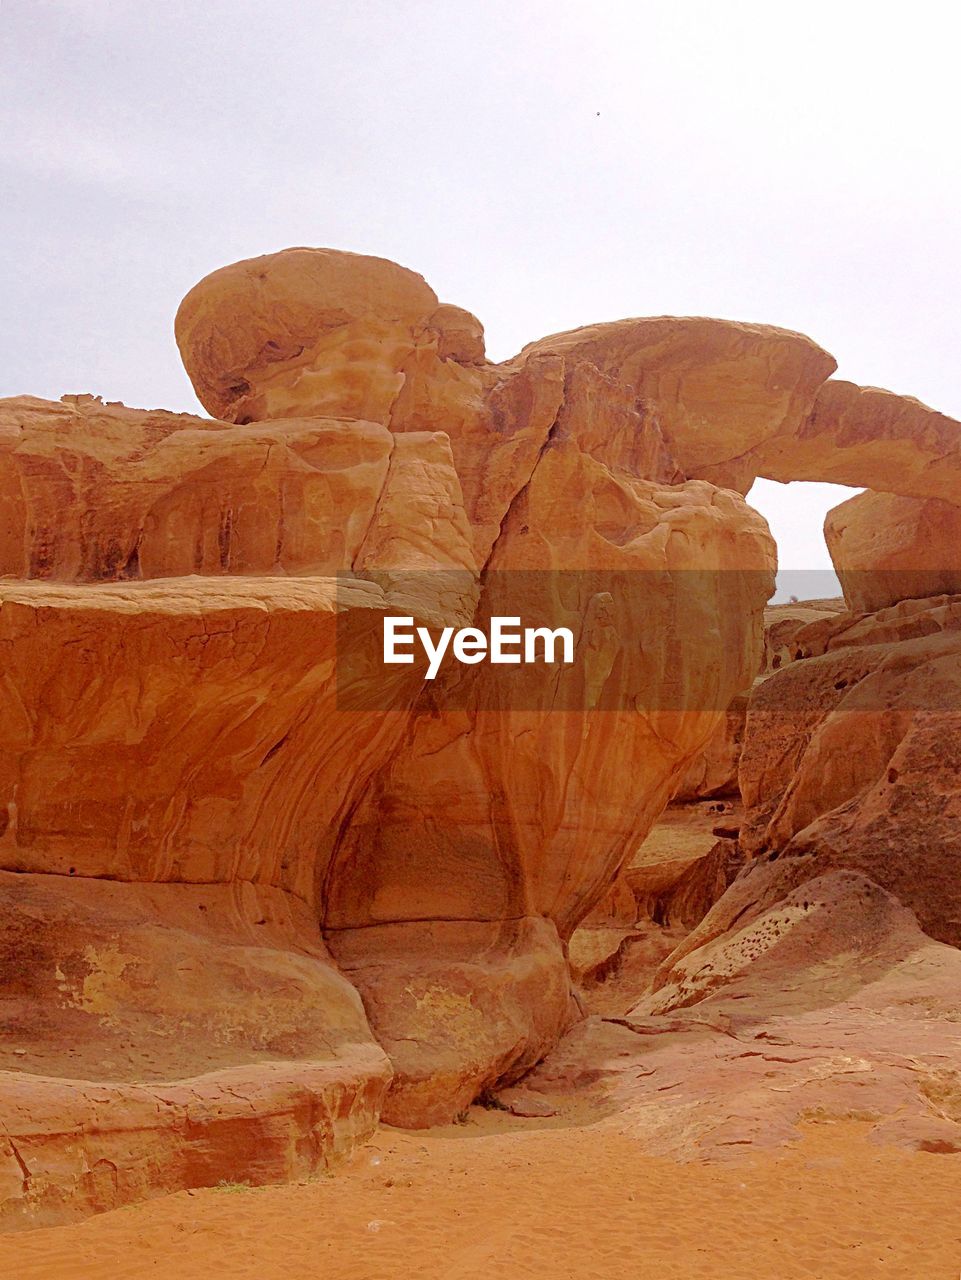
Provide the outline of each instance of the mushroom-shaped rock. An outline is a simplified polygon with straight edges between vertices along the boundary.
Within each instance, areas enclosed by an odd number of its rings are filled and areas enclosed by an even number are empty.
[[[438,312],[438,298],[421,276],[386,259],[322,248],[295,248],[225,266],[203,279],[183,298],[174,328],[184,364],[202,403],[215,416],[237,422],[291,416],[306,402],[314,409],[310,416],[340,416],[380,421],[399,388],[399,367],[412,345],[411,334]],[[446,318],[454,335],[465,330],[465,321]]]
[[[22,399],[0,406],[0,493],[10,496],[0,528],[0,714],[0,866],[19,881],[57,880],[31,899],[46,923],[17,926],[45,947],[30,989],[0,984],[21,1054],[0,1078],[0,1129],[18,1146],[32,1130],[22,1099],[35,1085],[50,1102],[30,1158],[42,1147],[52,1208],[85,1205],[86,1170],[110,1163],[100,1207],[168,1186],[220,1178],[231,1142],[256,1148],[267,1120],[297,1108],[300,1119],[279,1122],[257,1178],[281,1176],[327,1159],[352,1123],[369,1130],[385,1089],[388,1052],[395,1079],[383,1115],[409,1125],[450,1118],[482,1090],[513,1079],[547,1052],[575,1013],[564,942],[607,889],[760,662],[762,609],[773,587],[774,548],[762,519],[738,496],[683,471],[726,464],[742,419],[747,447],[802,418],[831,359],[799,336],[712,321],[631,322],[540,343],[500,366],[485,361],[479,322],[438,299],[419,276],[378,258],[295,249],[217,271],[185,298],[176,326],[188,371],[215,420],[127,409],[82,397],[57,405]],[[103,1134],[98,1100],[128,1081],[98,1080],[92,1061],[114,1044],[95,1018],[108,1017],[131,1062],[177,1025],[200,1026],[206,994],[190,974],[209,968],[223,994],[235,1056],[227,1063],[218,1032],[196,1045],[214,1068],[244,1073],[222,1126],[215,1123],[227,1085],[185,1084],[213,1122],[170,1146],[166,1111],[123,1160]],[[384,615],[408,615],[434,631],[516,615],[576,634],[576,658],[518,665],[514,684],[493,668],[452,665],[427,687],[421,665],[382,665]],[[87,1028],[83,1078],[48,1083],[41,1026],[48,1002],[63,997],[53,1023]],[[29,1200],[12,1151],[0,1140],[14,1214]],[[181,991],[167,992],[171,960],[170,927],[186,959]],[[229,973],[234,956],[249,976],[249,1013],[230,1013],[247,995]],[[141,1129],[154,1097],[137,1094],[127,1115]],[[115,949],[99,944],[95,917],[108,908]],[[173,1085],[169,1055],[156,1070],[166,1096]],[[671,432],[688,462],[679,467],[665,439]]]

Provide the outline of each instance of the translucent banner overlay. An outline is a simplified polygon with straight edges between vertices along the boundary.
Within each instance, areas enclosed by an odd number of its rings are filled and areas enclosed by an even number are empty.
[[[873,612],[847,610],[831,571],[781,571],[774,606],[768,605],[775,588],[767,570],[494,570],[479,580],[467,571],[438,570],[344,573],[337,581],[336,693],[338,710],[442,712],[715,712],[727,709],[734,694],[749,691],[760,677],[776,674],[777,707],[790,713],[807,708],[831,685],[853,710],[904,709],[955,710],[961,708],[961,595],[898,601],[899,594],[916,585],[916,574],[846,573],[845,590],[897,602]],[[912,640],[912,651],[898,649],[899,675],[891,674],[892,644]],[[820,676],[790,672],[800,661],[818,660]],[[791,600],[794,573],[807,598]],[[928,679],[920,668],[939,663],[939,679]],[[945,677],[953,660],[959,679]],[[824,595],[810,595],[823,581]]]

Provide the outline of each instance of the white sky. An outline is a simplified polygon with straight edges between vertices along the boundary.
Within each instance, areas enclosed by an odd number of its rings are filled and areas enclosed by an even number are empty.
[[[941,2],[712,0],[445,0],[0,0],[0,394],[91,391],[138,406],[198,410],[171,336],[176,304],[195,280],[223,263],[295,244],[327,245],[388,256],[423,273],[443,299],[466,306],[484,321],[492,358],[503,359],[537,336],[593,321],[645,314],[701,314],[773,323],[807,332],[838,358],[841,376],[906,392],[961,417],[957,350],[961,293],[961,161],[958,68],[961,7]],[[758,484],[752,494],[780,541],[782,565],[815,569],[829,565],[820,530],[824,512],[849,492],[832,486]]]

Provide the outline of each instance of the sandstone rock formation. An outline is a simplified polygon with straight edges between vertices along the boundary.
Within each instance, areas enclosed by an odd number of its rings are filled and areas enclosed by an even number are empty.
[[[828,512],[824,527],[825,539],[850,610],[872,613],[904,600],[961,593],[961,505],[932,499],[922,500],[885,493],[864,492]]]
[[[837,866],[858,870],[894,893],[916,913],[927,933],[955,945],[961,944],[961,890],[956,872],[961,839],[958,747],[961,710],[961,612],[957,598],[900,605],[852,623],[842,614],[818,638],[818,652],[778,672],[761,686],[751,704],[741,764],[741,786],[747,812],[741,840],[747,853],[763,861],[736,887],[749,895],[771,876],[793,882]],[[780,889],[768,886],[763,893],[766,902]]]
[[[655,415],[673,457],[684,474],[745,492],[756,477],[737,463],[737,458],[774,437],[797,435],[813,410],[817,390],[836,368],[836,360],[805,336],[773,327],[699,318],[659,317],[600,324],[544,338],[524,349],[527,354],[550,354],[591,363],[603,373],[632,388]]]
[[[961,1063],[956,1026],[961,1013],[961,952],[925,936],[911,912],[874,883],[855,873],[835,871],[815,878],[768,907],[751,910],[698,948],[666,961],[663,986],[620,1017],[593,1017],[577,1025],[513,1095],[512,1104],[523,1108],[525,1094],[562,1116],[614,1125],[641,1138],[647,1151],[682,1160],[729,1160],[797,1140],[799,1121],[859,1119],[876,1141],[943,1153],[961,1151],[961,1109],[957,1106]]]
[[[722,721],[702,750],[689,766],[673,796],[674,803],[699,800],[717,796],[737,795],[738,789],[738,770],[748,703],[748,694],[740,693],[732,700]]]
[[[830,482],[919,498],[956,502],[961,480],[961,424],[910,397],[837,379],[824,380],[832,370],[823,365],[818,388],[818,367],[812,366],[814,386],[807,383],[809,412],[800,419],[794,412],[785,416],[780,426],[766,432],[760,441],[749,420],[741,427],[735,419],[730,423],[725,446],[708,464],[698,463],[685,469],[687,473],[746,493],[758,476],[786,483],[800,480]]]
[[[337,664],[338,646],[359,644],[411,598],[368,580],[370,564],[418,563],[428,545],[440,572],[435,600],[421,588],[417,615],[432,626],[470,618],[474,593],[450,594],[450,571],[461,581],[472,556],[447,442],[426,434],[396,443],[382,428],[315,422],[237,439],[237,428],[83,402],[68,406],[21,400],[4,404],[3,490],[20,496],[7,544],[8,563],[24,580],[0,580],[0,643],[5,659],[0,701],[0,864],[3,882],[0,1047],[0,1221],[54,1220],[154,1192],[235,1177],[241,1163],[255,1182],[305,1173],[348,1149],[375,1125],[391,1074],[355,989],[337,970],[321,937],[314,901],[345,816],[375,769],[397,748],[423,670],[399,667],[379,683],[379,705],[369,713],[338,709],[350,669]],[[398,504],[411,528],[386,523]]]
[[[301,249],[217,272],[185,298],[176,332],[199,394],[218,419],[131,410],[80,396],[55,404],[24,398],[0,405],[0,487],[8,497],[0,539],[0,635],[7,658],[0,702],[0,863],[14,898],[11,948],[31,940],[33,963],[7,965],[0,987],[7,1008],[0,1085],[5,1216],[63,1217],[163,1189],[227,1177],[248,1142],[259,1146],[246,1180],[287,1177],[331,1158],[383,1116],[410,1125],[451,1118],[483,1090],[521,1077],[577,1018],[564,944],[647,829],[758,663],[761,610],[770,591],[773,548],[763,523],[738,496],[683,477],[664,440],[658,409],[598,356],[533,350],[502,366],[485,362],[481,326],[460,308],[441,305],[420,277],[377,259]],[[455,669],[425,688],[422,665],[386,670],[371,661],[384,615],[401,612],[436,630],[516,608],[522,581],[524,608],[573,626],[583,650],[573,669],[539,668],[506,695],[488,668]],[[744,372],[745,393],[775,417],[783,410],[760,361]],[[700,322],[683,360],[714,362],[710,322]],[[621,601],[608,590],[615,580],[633,584]]]
[[[894,998],[906,1026],[916,978],[944,995],[955,954],[917,932],[958,944],[958,599],[930,598],[871,613],[795,605],[764,620],[775,555],[764,521],[740,497],[755,477],[835,479],[942,503],[957,493],[958,425],[904,398],[829,380],[835,361],[806,337],[769,327],[699,319],[626,320],[547,337],[500,365],[486,360],[481,324],[401,266],[358,255],[300,248],[223,268],[193,288],[177,313],[176,340],[208,418],[127,409],[88,397],[0,402],[0,919],[0,1221],[56,1220],[162,1190],[237,1177],[256,1182],[303,1174],[337,1157],[384,1119],[414,1127],[452,1119],[476,1097],[519,1082],[563,1038],[563,1048],[537,1073],[543,1084],[596,1035],[570,983],[574,930],[595,911],[643,912],[667,927],[645,953],[665,961],[652,1002],[599,1033],[600,1050],[703,1025],[687,1008],[774,991],[778,973],[813,1006],[823,995],[801,952],[837,974],[838,991],[866,990],[829,1032],[829,1054]],[[572,629],[576,661],[502,670],[449,663],[429,682],[423,662],[387,669],[380,658],[385,616],[406,615],[433,632],[506,615]],[[877,578],[879,555],[844,529],[853,561]],[[843,928],[872,943],[841,962]],[[674,1090],[688,1040],[667,1073]],[[644,842],[673,796],[673,814]]]
[[[203,405],[214,415],[236,423],[307,415],[367,419],[401,430],[438,428],[451,434],[472,522],[484,526],[511,486],[504,469],[523,473],[553,424],[562,398],[576,406],[574,429],[590,451],[589,437],[606,451],[604,460],[629,467],[626,456],[639,451],[651,459],[663,439],[660,466],[745,493],[758,475],[779,481],[820,480],[915,497],[957,501],[961,476],[961,424],[910,397],[831,378],[837,362],[806,336],[768,326],[685,317],[642,318],[594,325],[540,339],[502,366],[485,362],[482,326],[469,312],[442,304],[421,277],[384,260],[315,249],[294,249],[225,267],[200,282],[182,303],[175,328],[185,364]],[[492,432],[503,437],[496,464],[483,465]]]
[[[624,864],[616,880],[583,923],[577,950],[593,956],[596,968],[601,939],[589,940],[585,935],[592,930],[611,930],[609,942],[613,951],[622,950],[622,943],[634,943],[631,932],[638,924],[645,935],[648,920],[663,927],[696,925],[735,877],[746,859],[737,842],[743,817],[738,775],[750,694],[735,696],[716,730],[685,771],[671,801],[633,856]],[[843,611],[843,599],[771,606],[764,611],[765,654],[758,681],[798,654],[794,635],[812,622]]]
[[[0,1220],[4,1227],[37,1226],[188,1186],[240,1181],[267,1182],[308,1175],[368,1136],[380,1111],[391,1075],[388,1058],[372,1037],[358,993],[333,965],[308,907],[289,893],[239,880],[232,884],[126,883],[85,875],[15,874],[0,871],[0,1028]]]
[[[310,407],[313,415],[382,423],[404,380],[396,367],[414,350],[413,331],[429,327],[432,341],[444,338],[444,315],[431,327],[439,302],[431,287],[417,274],[384,259],[324,249],[302,248],[226,266],[207,277],[184,298],[176,319],[177,340],[202,404],[215,416],[234,423],[294,416],[291,407]]]
[[[344,835],[340,864],[329,874],[322,919],[330,946],[362,991],[378,1037],[392,1047],[396,1075],[386,1115],[412,1124],[446,1118],[483,1088],[537,1057],[572,1017],[562,945],[662,807],[680,768],[712,730],[735,689],[750,679],[771,554],[762,528],[738,501],[703,484],[664,485],[681,478],[664,442],[657,406],[645,400],[632,375],[620,377],[620,345],[651,346],[650,321],[624,322],[584,349],[550,338],[503,365],[488,364],[465,314],[440,307],[412,275],[401,308],[388,287],[389,316],[367,288],[340,292],[334,320],[315,281],[333,270],[326,254],[301,277],[288,328],[266,349],[270,312],[296,263],[286,254],[215,272],[185,299],[176,328],[185,363],[206,406],[233,418],[363,412],[398,433],[437,427],[448,433],[485,584],[478,617],[516,613],[518,576],[545,617],[568,620],[591,643],[592,612],[617,574],[635,575],[651,614],[646,650],[629,657],[637,614],[626,600],[615,606],[590,671],[535,682],[501,710],[501,673],[458,672],[429,691],[430,714],[414,718],[403,751],[379,774]],[[437,922],[470,921],[483,956],[496,946],[506,972],[517,964],[516,943],[503,934],[503,920],[522,922],[536,971],[544,973],[540,1029],[531,1042],[508,1025],[495,1053],[477,1055],[475,1021],[454,1016],[458,1002],[438,977]],[[688,335],[665,355],[655,343],[654,355],[672,368],[704,365],[717,380],[716,362],[730,362],[746,335],[738,326],[673,320],[660,325]],[[405,1000],[386,998],[394,974],[404,992],[431,955],[421,980],[441,1015],[449,1009],[446,1030],[411,1035]],[[785,407],[769,385],[771,370],[761,361],[746,362],[743,393],[774,420]],[[705,669],[695,658],[704,623],[726,635],[722,666]],[[439,1039],[460,1044],[461,1076],[454,1087],[448,1065],[434,1067]],[[629,809],[622,804],[613,778],[644,776],[643,796]],[[757,330],[750,340],[781,351],[784,336]],[[675,637],[672,662],[664,663],[658,632]],[[456,966],[475,963],[452,956],[449,984],[463,988]],[[460,342],[442,334],[437,316],[459,327]],[[249,389],[219,400],[214,387]],[[593,713],[602,692],[609,710]]]
[[[804,655],[804,648],[798,644],[798,635],[807,635],[807,628],[833,615],[846,612],[843,596],[831,599],[807,600],[772,606],[765,611],[765,646],[763,676]]]
[[[797,433],[781,432],[737,461],[737,466],[761,476],[780,481],[809,480],[826,481],[920,498],[933,498],[951,502],[957,500],[961,475],[961,424],[914,399],[871,387],[863,387],[841,380],[828,380],[818,392],[812,413]]]

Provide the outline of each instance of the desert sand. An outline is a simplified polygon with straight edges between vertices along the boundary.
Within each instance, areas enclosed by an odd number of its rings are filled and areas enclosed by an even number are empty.
[[[21,1280],[302,1280],[316,1276],[329,1280],[485,1280],[489,1277],[572,1280],[802,1280],[955,1280],[961,1267],[961,1159],[870,1145],[857,1121],[809,1124],[791,1149],[727,1164],[679,1163],[647,1156],[642,1145],[609,1120],[580,1126],[549,1120],[525,1120],[473,1107],[466,1123],[413,1134],[385,1128],[337,1174],[287,1186],[252,1188],[234,1185],[182,1193],[108,1213],[82,1223],[8,1236],[0,1245],[0,1270]]]

